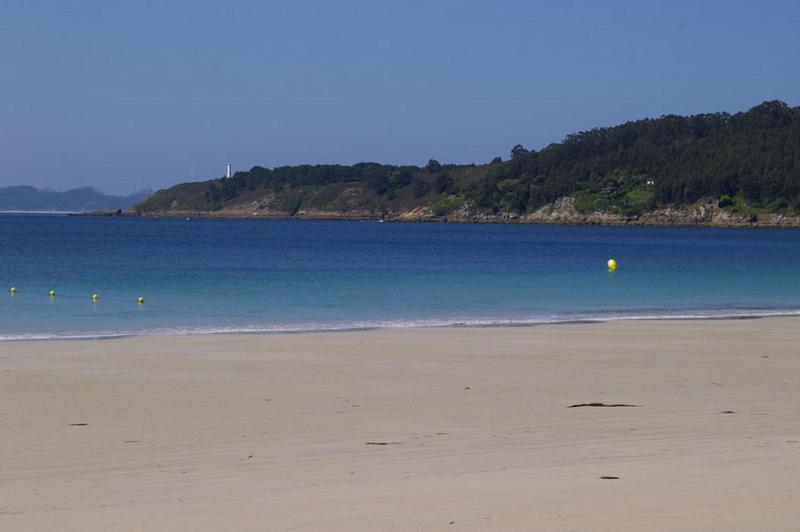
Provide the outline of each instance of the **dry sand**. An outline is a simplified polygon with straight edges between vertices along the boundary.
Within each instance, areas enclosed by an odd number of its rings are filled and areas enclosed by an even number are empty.
[[[386,330],[311,334],[138,338],[98,341],[1,343],[0,351],[0,530],[254,530],[714,530],[735,531],[800,530],[800,319],[776,318],[756,320],[627,322],[510,328]],[[628,403],[639,407],[568,407],[574,403]]]

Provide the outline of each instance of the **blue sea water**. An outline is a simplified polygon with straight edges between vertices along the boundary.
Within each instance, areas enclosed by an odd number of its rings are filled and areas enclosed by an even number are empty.
[[[744,316],[800,313],[800,229],[751,229],[388,223],[333,221],[290,221],[153,218],[101,218],[31,215],[0,215],[0,340],[31,338],[78,338],[144,334],[289,331],[456,324],[479,325],[638,318]],[[611,274],[604,265],[613,256],[620,268]]]

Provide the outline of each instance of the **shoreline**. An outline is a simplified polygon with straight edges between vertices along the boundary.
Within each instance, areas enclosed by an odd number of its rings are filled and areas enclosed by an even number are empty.
[[[669,213],[674,209],[667,208],[660,211],[652,211],[637,217],[628,217],[599,212],[586,214],[570,213],[556,213],[520,215],[515,214],[451,216],[438,217],[405,212],[388,214],[384,216],[361,213],[300,212],[292,215],[288,214],[238,210],[205,211],[115,212],[91,212],[68,214],[69,216],[144,218],[187,218],[255,220],[342,221],[365,222],[432,223],[511,225],[558,225],[632,227],[687,227],[793,229],[800,228],[800,216],[775,213],[759,213],[756,217],[731,214],[721,210],[718,217],[700,210],[675,210],[675,215]]]
[[[760,320],[631,321],[543,327],[390,329],[336,333],[125,338],[114,342],[46,342],[0,343],[1,419],[0,528],[22,532],[57,529],[118,532],[138,530],[367,530],[589,530],[597,532],[648,530],[793,530],[800,518],[800,424],[795,407],[800,401],[800,364],[795,347],[800,340],[796,319],[779,317]]]
[[[538,321],[532,320],[493,320],[455,321],[449,322],[424,324],[416,323],[408,324],[400,319],[397,324],[344,324],[340,327],[294,328],[290,326],[271,328],[267,326],[261,328],[245,326],[204,330],[189,328],[166,329],[162,332],[149,331],[96,334],[91,333],[67,335],[60,335],[48,333],[12,334],[0,333],[0,345],[7,343],[50,342],[66,341],[73,342],[118,340],[132,338],[171,338],[233,336],[265,336],[336,333],[356,333],[362,331],[448,329],[479,329],[528,328],[548,326],[602,324],[621,322],[725,321],[800,318],[800,309],[788,309],[777,311],[744,311],[740,313],[729,313],[717,315],[689,315],[685,314],[669,315],[640,316],[581,317]]]

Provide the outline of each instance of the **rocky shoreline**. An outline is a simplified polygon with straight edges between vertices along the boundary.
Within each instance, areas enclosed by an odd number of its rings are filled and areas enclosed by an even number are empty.
[[[710,203],[701,206],[661,208],[635,216],[628,216],[607,212],[582,213],[575,208],[574,197],[566,197],[528,214],[506,213],[493,214],[480,212],[466,205],[443,216],[437,216],[432,207],[421,207],[406,211],[380,213],[356,210],[347,212],[299,209],[293,214],[265,209],[239,208],[227,208],[216,211],[201,211],[173,210],[153,212],[121,211],[107,210],[80,214],[91,216],[200,217],[209,218],[338,220],[378,220],[398,222],[478,223],[595,225],[686,226],[734,227],[800,227],[800,216],[777,213],[759,213],[743,215]]]

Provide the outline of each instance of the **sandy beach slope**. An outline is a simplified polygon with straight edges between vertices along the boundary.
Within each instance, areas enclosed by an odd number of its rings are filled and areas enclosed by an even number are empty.
[[[130,338],[122,340],[0,343],[0,531],[89,530],[106,531],[173,530],[649,530],[800,531],[800,319],[774,318],[757,320],[626,322],[509,328],[385,330],[310,334]],[[637,406],[603,407],[569,405],[597,402]]]

